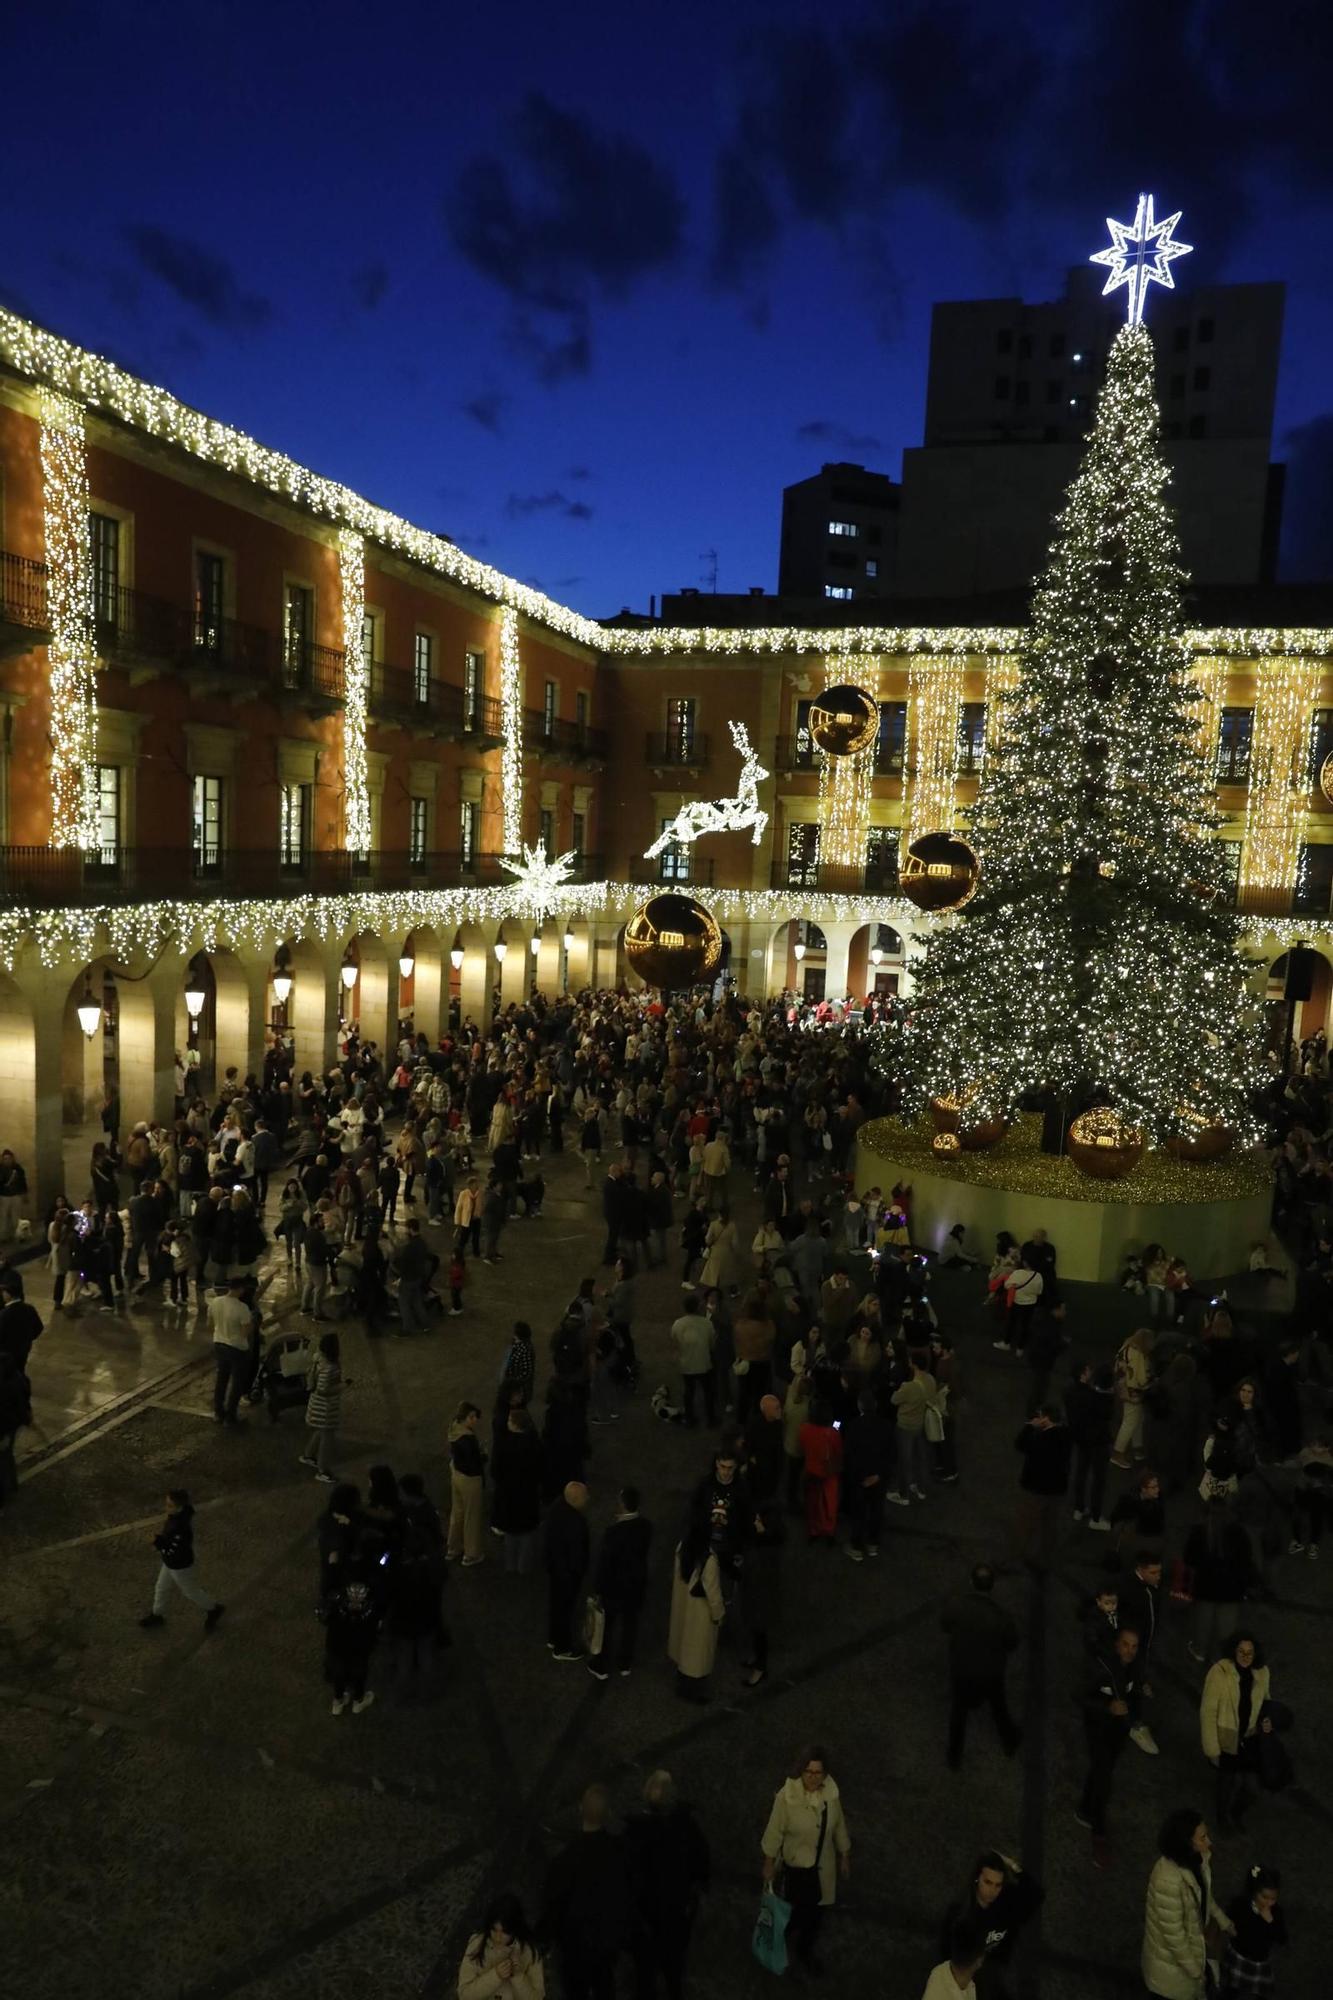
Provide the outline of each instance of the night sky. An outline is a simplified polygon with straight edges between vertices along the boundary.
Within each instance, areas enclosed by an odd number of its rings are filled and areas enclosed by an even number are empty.
[[[595,616],[711,577],[725,590],[775,585],[781,486],[841,456],[896,474],[902,445],[920,441],[931,301],[1011,292],[1048,298],[1146,187],[1196,248],[1179,281],[1283,279],[1289,285],[1276,446],[1291,466],[1284,573],[1333,573],[1333,282],[1332,9],[1284,0],[1094,0],[971,5],[739,0],[662,7],[494,0],[487,7],[249,4],[75,8],[56,1],[7,24],[1,297],[10,304]]]

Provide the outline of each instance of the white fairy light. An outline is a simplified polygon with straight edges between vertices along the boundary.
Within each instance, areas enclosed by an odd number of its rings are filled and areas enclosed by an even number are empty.
[[[96,652],[89,526],[89,491],[83,411],[67,397],[45,389],[40,400],[44,523],[51,639],[48,649],[51,742],[52,846],[91,851],[98,845]]]
[[[1240,886],[1243,892],[1268,900],[1285,899],[1296,880],[1309,788],[1308,768],[1310,720],[1319,690],[1319,670],[1315,662],[1300,662],[1296,671],[1268,660],[1258,665]]]
[[[1173,240],[1173,232],[1184,211],[1178,211],[1160,222],[1154,220],[1153,196],[1140,193],[1132,226],[1107,217],[1107,227],[1112,237],[1111,247],[1092,254],[1089,261],[1109,268],[1110,273],[1102,290],[1105,297],[1121,286],[1127,287],[1127,322],[1134,326],[1142,322],[1146,292],[1149,283],[1158,283],[1169,289],[1175,289],[1170,263],[1191,252],[1193,246]]]
[[[368,852],[372,843],[372,821],[369,792],[366,741],[369,673],[364,651],[365,581],[365,539],[352,529],[341,530],[339,542],[343,640],[345,659],[344,676],[343,739],[345,800],[345,847],[352,853]]]
[[[820,867],[857,872],[865,865],[879,728],[863,749],[849,756],[831,756],[821,750],[819,772]],[[824,690],[844,684],[858,687],[869,697],[878,715],[880,660],[854,662],[846,651],[826,656],[824,663]]]
[[[500,696],[503,739],[501,767],[502,799],[502,845],[505,854],[517,854],[522,836],[523,738],[523,681],[518,639],[518,613],[507,605],[500,619]]]
[[[956,652],[938,660],[921,654],[912,659],[909,681],[909,714],[913,751],[913,775],[908,797],[911,808],[907,843],[925,833],[952,830],[956,814],[961,715],[966,657]]]
[[[654,859],[668,847],[688,845],[706,834],[753,829],[753,845],[759,845],[769,817],[758,801],[757,785],[770,775],[753,751],[745,724],[731,721],[729,727],[733,742],[743,761],[736,796],[708,802],[693,802],[683,807],[644,854],[644,859]]]
[[[578,858],[574,849],[549,860],[544,840],[539,840],[534,846],[522,845],[521,858],[502,858],[499,865],[516,878],[511,888],[517,895],[523,910],[536,913],[539,917],[554,905],[568,885],[571,872]]]

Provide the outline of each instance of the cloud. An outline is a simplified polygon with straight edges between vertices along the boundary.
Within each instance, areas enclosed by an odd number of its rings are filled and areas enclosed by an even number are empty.
[[[273,304],[266,296],[244,291],[229,261],[192,240],[150,224],[132,224],[125,228],[124,235],[142,267],[185,304],[219,330],[235,333],[252,332],[267,324],[273,316]]]
[[[572,482],[586,482],[592,478],[591,469],[585,465],[576,465],[566,469],[565,478]]]
[[[354,298],[357,304],[367,311],[374,310],[382,301],[389,287],[390,275],[387,267],[383,262],[375,261],[353,273],[350,282]]]
[[[796,436],[801,441],[844,450],[882,451],[884,447],[881,440],[872,434],[854,432],[833,420],[821,419],[807,422],[797,427]]]
[[[477,155],[463,167],[445,204],[445,220],[453,242],[470,264],[508,296],[515,306],[514,338],[542,379],[551,382],[588,369],[591,359],[591,310],[596,299],[626,297],[640,281],[680,256],[685,210],[672,173],[633,138],[608,131],[584,116],[561,109],[541,92],[529,92],[513,119],[504,152]]]
[[[571,498],[557,488],[541,493],[521,494],[510,492],[505,504],[505,513],[512,519],[525,518],[540,512],[557,512],[572,520],[583,522],[592,519],[593,509],[586,502]]]
[[[498,391],[485,391],[467,399],[459,406],[462,412],[481,428],[495,436],[502,435],[502,419],[510,401],[509,397]]]

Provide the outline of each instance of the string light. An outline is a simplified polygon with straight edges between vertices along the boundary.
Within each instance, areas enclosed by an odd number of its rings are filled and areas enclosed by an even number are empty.
[[[521,859],[502,858],[499,865],[516,878],[512,886],[519,893],[526,908],[540,913],[553,906],[561,891],[567,886],[577,855],[574,849],[548,860],[545,841],[540,839],[534,847],[523,843]]]
[[[1309,783],[1308,773],[1310,718],[1318,695],[1319,671],[1314,662],[1300,661],[1295,670],[1271,660],[1258,663],[1241,874],[1242,891],[1269,900],[1284,898],[1296,879]]]
[[[1173,231],[1183,211],[1178,211],[1160,222],[1155,220],[1153,196],[1140,193],[1132,226],[1107,217],[1107,227],[1112,237],[1112,246],[1091,255],[1090,261],[1108,268],[1110,273],[1103,288],[1103,297],[1123,286],[1127,288],[1127,322],[1133,326],[1142,322],[1147,287],[1152,282],[1174,290],[1171,262],[1191,253],[1192,246],[1173,239]]]
[[[40,401],[40,445],[48,590],[52,813],[51,846],[92,852],[98,846],[96,653],[89,520],[90,504],[83,411],[67,397],[44,389]]]
[[[733,720],[728,724],[733,743],[743,759],[737,795],[710,802],[693,802],[683,807],[643,855],[645,859],[654,859],[668,847],[689,845],[704,834],[753,829],[753,845],[759,845],[769,817],[758,801],[758,784],[769,776],[752,749],[746,726]]]
[[[523,740],[523,702],[522,671],[518,639],[518,613],[509,606],[500,613],[500,684],[501,724],[503,736],[501,768],[502,798],[502,848],[506,855],[518,854],[522,838]]]
[[[909,715],[912,721],[913,781],[907,796],[910,802],[909,843],[923,833],[952,830],[956,813],[961,721],[966,655],[955,652],[940,660],[919,655],[912,660],[909,678]]]
[[[851,755],[832,756],[821,750],[819,769],[820,867],[859,872],[865,866],[878,734],[864,749]],[[824,690],[845,684],[861,688],[878,710],[881,661],[855,661],[847,651],[841,651],[824,659]]]
[[[373,838],[366,747],[369,668],[364,649],[365,599],[365,544],[361,534],[345,528],[339,533],[339,551],[343,636],[345,658],[343,722],[345,808],[345,848],[354,853],[369,852]]]

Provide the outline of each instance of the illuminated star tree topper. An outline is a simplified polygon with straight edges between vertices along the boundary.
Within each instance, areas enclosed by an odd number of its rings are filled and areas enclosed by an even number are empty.
[[[549,860],[544,840],[539,840],[534,847],[523,844],[521,859],[503,858],[499,864],[516,878],[511,888],[516,892],[522,892],[533,910],[543,911],[554,906],[559,894],[567,885],[577,857],[573,850]]]
[[[1103,288],[1103,297],[1121,286],[1127,287],[1127,323],[1134,325],[1141,323],[1148,284],[1155,282],[1174,290],[1171,262],[1191,252],[1193,246],[1174,240],[1172,233],[1183,211],[1178,211],[1161,221],[1155,221],[1152,195],[1140,194],[1132,226],[1107,217],[1107,226],[1112,238],[1112,246],[1090,256],[1090,261],[1109,267],[1110,274]]]

